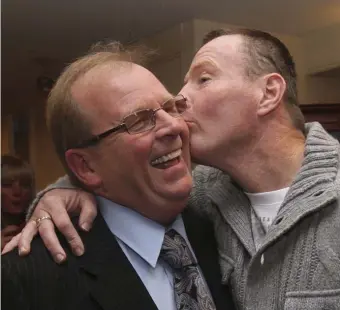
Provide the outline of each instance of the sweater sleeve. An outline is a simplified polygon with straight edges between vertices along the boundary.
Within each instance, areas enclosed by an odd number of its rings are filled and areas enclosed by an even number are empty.
[[[56,182],[49,185],[44,189],[42,191],[38,192],[36,196],[29,207],[27,211],[26,217],[26,221],[28,221],[32,215],[41,198],[48,192],[55,189],[78,189],[78,187],[74,186],[67,175],[65,175],[57,180]]]

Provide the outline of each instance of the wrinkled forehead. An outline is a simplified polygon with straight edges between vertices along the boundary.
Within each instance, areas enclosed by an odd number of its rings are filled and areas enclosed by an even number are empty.
[[[109,117],[112,119],[118,119],[130,112],[147,107],[157,107],[163,100],[168,99],[171,95],[157,78],[147,69],[139,65],[131,63],[124,64],[117,66],[108,65],[96,68],[92,70],[73,86],[73,95],[78,103],[85,109],[93,120],[98,118]]]
[[[135,65],[130,72],[123,77],[120,82],[121,82],[120,87],[119,86],[120,92],[119,103],[124,106],[128,105],[130,109],[134,110],[138,108],[145,108],[156,107],[171,96],[163,84],[148,70],[138,65]]]
[[[104,64],[91,69],[74,83],[72,87],[73,93],[80,93],[87,94],[90,92],[96,92],[100,91],[115,92],[119,94],[127,93],[139,89],[160,89],[164,90],[164,86],[160,82],[149,70],[139,65],[132,63],[118,61]]]

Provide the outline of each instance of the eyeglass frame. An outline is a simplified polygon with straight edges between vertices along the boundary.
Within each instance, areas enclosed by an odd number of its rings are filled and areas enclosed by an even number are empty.
[[[155,127],[156,123],[156,121],[155,114],[160,110],[164,109],[165,104],[174,99],[178,97],[182,97],[184,100],[186,105],[187,100],[187,98],[180,94],[173,97],[166,100],[166,101],[161,104],[161,106],[155,109],[142,109],[129,114],[123,118],[121,123],[114,127],[100,134],[96,135],[93,136],[93,137],[83,141],[73,148],[84,148],[92,146],[98,143],[103,139],[115,132],[116,132],[125,127],[125,131],[132,135],[135,134],[142,133],[151,130]],[[124,121],[129,117],[134,114],[143,111],[149,111],[147,110],[152,110],[151,119],[152,123],[153,121],[152,126],[144,130],[136,132],[130,132],[126,125]],[[175,118],[176,118],[180,116],[188,107],[187,104],[186,107],[183,112],[179,113],[178,116],[171,116]]]

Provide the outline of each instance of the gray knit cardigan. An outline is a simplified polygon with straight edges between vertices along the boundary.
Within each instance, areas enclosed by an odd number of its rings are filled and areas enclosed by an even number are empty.
[[[317,123],[306,124],[307,138],[305,148],[305,157],[301,168],[287,194],[277,216],[265,237],[260,248],[256,251],[252,234],[250,204],[247,198],[225,173],[213,168],[198,166],[194,172],[195,185],[190,202],[190,206],[209,216],[214,223],[215,233],[219,248],[223,283],[231,285],[237,309],[264,309],[301,310],[340,309],[340,146],[338,141],[334,139]]]

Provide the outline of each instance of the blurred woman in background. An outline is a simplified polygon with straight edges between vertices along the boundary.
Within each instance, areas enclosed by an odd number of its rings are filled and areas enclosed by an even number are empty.
[[[17,234],[21,231],[25,224],[25,217],[26,211],[33,197],[34,191],[34,174],[29,164],[17,157],[10,155],[2,155],[1,158],[1,234],[1,249]]]

